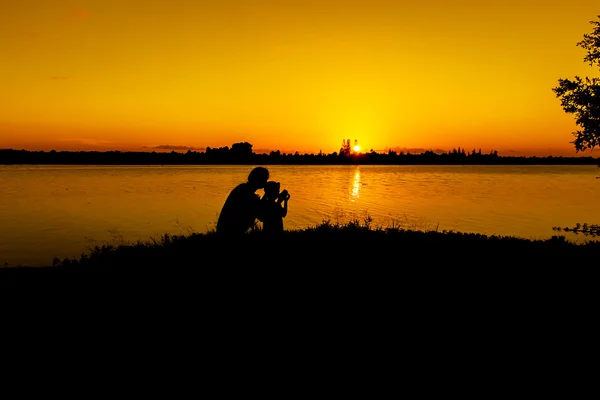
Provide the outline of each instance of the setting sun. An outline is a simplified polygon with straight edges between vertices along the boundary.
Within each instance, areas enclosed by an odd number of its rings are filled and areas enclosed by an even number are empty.
[[[361,147],[359,145],[355,145],[353,148],[354,152],[358,153],[359,152],[360,152]]]

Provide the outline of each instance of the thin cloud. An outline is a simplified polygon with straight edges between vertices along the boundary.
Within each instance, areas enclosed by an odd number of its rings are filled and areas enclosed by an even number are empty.
[[[57,140],[60,142],[77,143],[82,145],[95,146],[104,146],[111,145],[115,144],[115,142],[90,138],[63,138]]]
[[[76,8],[71,14],[71,18],[77,20],[86,20],[92,17],[92,13],[89,11],[83,8]]]
[[[266,149],[266,148],[264,149],[253,149],[253,152],[256,154],[271,154],[269,153],[273,150],[269,149]],[[282,154],[284,153],[282,152],[281,152]]]
[[[198,148],[190,146],[177,145],[173,145],[163,144],[165,145],[151,146],[143,146],[143,148],[159,150],[198,150],[202,151],[206,149],[204,148]]]

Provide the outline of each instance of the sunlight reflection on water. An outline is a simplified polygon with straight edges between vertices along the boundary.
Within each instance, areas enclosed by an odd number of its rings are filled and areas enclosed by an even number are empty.
[[[357,166],[354,175],[352,184],[351,199],[353,201],[360,198],[360,190],[361,184],[360,171],[360,167]]]

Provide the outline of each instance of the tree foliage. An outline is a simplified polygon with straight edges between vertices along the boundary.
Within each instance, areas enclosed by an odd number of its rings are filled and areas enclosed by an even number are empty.
[[[552,89],[561,102],[561,106],[566,113],[574,115],[579,129],[573,133],[576,139],[570,143],[573,143],[577,152],[595,148],[600,145],[600,79],[576,76],[572,79],[559,79],[558,85]],[[584,39],[576,44],[588,52],[583,60],[591,66],[600,67],[600,14],[597,21],[590,21],[594,28],[591,34],[584,34]]]

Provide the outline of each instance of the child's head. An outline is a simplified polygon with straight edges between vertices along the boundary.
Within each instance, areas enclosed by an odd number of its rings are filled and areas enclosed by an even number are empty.
[[[264,189],[265,194],[270,197],[277,197],[280,191],[280,182],[272,181],[268,181],[265,186]]]

